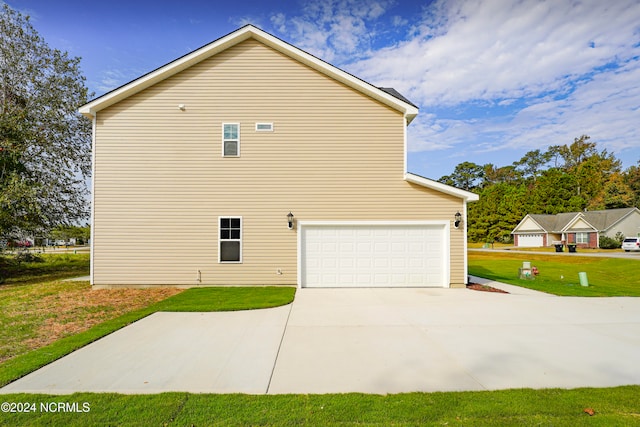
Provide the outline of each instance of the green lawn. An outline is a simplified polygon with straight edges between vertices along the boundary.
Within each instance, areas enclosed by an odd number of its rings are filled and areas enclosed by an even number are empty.
[[[35,283],[88,275],[90,270],[88,253],[78,253],[50,254],[49,253],[36,255],[37,262],[18,262],[13,255],[0,256],[0,284],[6,285]]]
[[[469,251],[469,274],[498,281],[562,296],[640,296],[640,260],[632,259],[589,257],[582,257],[573,254],[564,256],[539,254],[540,253],[523,254],[504,252],[483,252]],[[532,265],[537,267],[540,273],[534,280],[524,280],[518,278],[518,268],[522,266],[522,261],[530,261]],[[580,286],[578,272],[587,272],[589,287]]]
[[[266,308],[288,304],[294,300],[295,288],[291,287],[207,287],[203,288],[192,288],[158,303],[153,306],[154,311],[188,312],[229,311]]]
[[[5,404],[0,415],[0,426],[297,426],[559,426],[640,426],[640,385],[609,388],[555,389],[535,390],[531,389],[473,392],[431,393],[412,393],[385,395],[374,395],[353,393],[317,395],[267,395],[166,393],[149,395],[98,394],[80,393],[68,396],[17,394],[0,396],[0,402]],[[0,364],[0,385],[10,382],[72,351],[156,311],[218,311],[256,308],[286,304],[294,298],[295,289],[283,287],[254,287],[250,288],[201,288],[188,290],[163,300],[103,322],[86,331],[63,338],[47,346],[13,358]],[[16,299],[23,299],[25,307],[34,305],[41,292],[56,295],[62,285],[58,282],[41,282],[27,285],[0,286],[0,297],[16,292],[22,292]],[[31,412],[5,412],[12,409],[31,410]],[[592,416],[586,413],[589,408],[596,412]],[[80,289],[88,284],[73,284]],[[38,292],[26,292],[37,288]]]
[[[33,371],[69,353],[155,312],[162,311],[230,311],[281,306],[292,302],[295,294],[295,287],[242,287],[220,288],[211,287],[209,288],[192,288],[154,304],[128,312],[118,317],[107,320],[85,331],[62,338],[49,345],[10,359],[0,365],[0,387]],[[16,341],[11,325],[12,319],[7,319],[0,334],[0,347],[11,351],[11,345],[18,346],[36,332],[31,330],[21,336],[20,342]],[[40,287],[53,288],[60,286],[59,282],[42,283]],[[5,289],[0,291],[0,307],[3,307],[3,296],[9,292]],[[4,300],[13,301],[12,297]],[[0,321],[4,318],[0,313]],[[72,284],[63,284],[64,287]],[[91,292],[104,292],[100,290]]]
[[[8,402],[36,403],[36,411],[31,413],[5,413],[0,415],[0,424],[7,426],[252,426],[530,426],[640,426],[640,385],[611,388],[588,388],[568,390],[557,389],[535,390],[528,389],[478,392],[432,393],[412,393],[385,395],[356,394],[296,395],[227,395],[172,393],[149,395],[94,394],[82,393],[69,396],[17,395],[2,396],[1,401]],[[77,412],[44,413],[41,408],[56,408],[59,402],[78,408]],[[592,409],[595,415],[589,415],[585,409]]]

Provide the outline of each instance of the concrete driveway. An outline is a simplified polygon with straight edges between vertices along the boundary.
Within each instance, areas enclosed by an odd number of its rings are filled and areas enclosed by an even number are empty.
[[[512,294],[500,294],[458,289],[300,289],[292,305],[266,310],[220,313],[157,313],[96,342],[1,389],[0,393],[38,393],[65,394],[80,391],[136,393],[175,391],[252,394],[362,392],[380,394],[416,391],[450,391],[516,388],[580,387],[585,386],[601,387],[640,383],[640,298],[587,298],[557,297],[503,284],[491,284],[509,290]]]

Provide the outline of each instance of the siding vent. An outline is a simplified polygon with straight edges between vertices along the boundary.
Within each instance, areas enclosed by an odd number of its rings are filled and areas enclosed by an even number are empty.
[[[255,126],[255,130],[258,131],[267,132],[271,132],[274,130],[273,127],[273,123],[256,123]]]

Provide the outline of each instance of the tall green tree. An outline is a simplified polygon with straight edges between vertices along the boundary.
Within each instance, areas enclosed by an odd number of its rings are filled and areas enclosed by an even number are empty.
[[[580,193],[578,189],[579,184],[574,176],[561,169],[555,168],[551,168],[543,172],[532,189],[528,203],[528,213],[545,214],[555,214],[565,212],[574,212],[583,210],[587,206],[587,201]]]
[[[79,67],[80,59],[59,50],[50,48],[30,23],[29,17],[23,15],[4,4],[0,12],[0,235],[24,231],[39,231],[64,223],[71,223],[88,216],[86,178],[90,176],[91,124],[77,113],[77,108],[86,102],[89,94]]]
[[[570,145],[555,146],[551,146],[549,150],[550,156],[552,158],[559,155],[563,161],[563,168],[566,170],[571,170],[593,155],[597,154],[596,143],[589,141],[590,137],[586,135],[583,135],[578,138],[574,138],[574,142]]]
[[[439,181],[455,187],[470,191],[477,188],[482,184],[484,175],[484,167],[471,162],[463,162],[456,166],[452,175],[445,176],[441,177]]]
[[[543,169],[545,165],[549,163],[553,156],[552,152],[542,152],[538,149],[527,152],[519,161],[514,163],[514,167],[521,172],[523,177],[534,180],[535,181]]]
[[[510,238],[510,232],[527,213],[538,214],[551,214],[580,211],[585,209],[596,210],[638,206],[640,202],[640,161],[622,173],[620,160],[606,150],[599,150],[596,142],[591,141],[589,136],[583,135],[568,145],[551,145],[547,151],[533,150],[511,165],[498,167],[493,164],[478,165],[471,162],[463,162],[456,166],[453,174],[440,178],[441,182],[474,191],[480,195],[480,200],[469,205],[468,236],[472,241],[503,240]]]
[[[479,201],[469,204],[469,213],[468,236],[471,241],[507,241],[511,238],[510,233],[518,222],[528,213],[526,206],[528,195],[528,191],[524,183],[500,182],[481,189]]]
[[[634,205],[635,199],[635,195],[633,191],[625,182],[622,174],[616,172],[610,177],[604,185],[603,190],[598,198],[591,203],[603,209],[611,209],[629,207]]]
[[[640,161],[639,159],[638,164],[630,167],[624,172],[623,177],[624,183],[631,189],[634,194],[634,199],[631,205],[633,206],[640,207]]]

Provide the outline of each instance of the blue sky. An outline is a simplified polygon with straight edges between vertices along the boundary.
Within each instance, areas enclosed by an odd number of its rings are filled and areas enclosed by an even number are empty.
[[[82,67],[89,87],[97,96],[229,33],[249,22],[375,85],[394,87],[420,107],[420,115],[409,127],[409,171],[435,179],[452,172],[455,166],[463,161],[504,166],[520,159],[528,151],[571,142],[584,133],[622,160],[624,169],[640,160],[640,0],[453,0],[429,1],[383,0],[306,0],[222,2],[214,1],[110,1],[106,2],[33,0],[8,0],[9,6],[31,16],[33,24],[49,45],[82,57]]]

